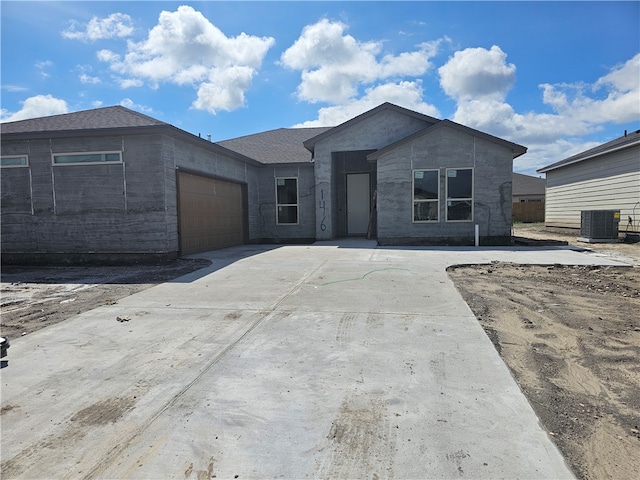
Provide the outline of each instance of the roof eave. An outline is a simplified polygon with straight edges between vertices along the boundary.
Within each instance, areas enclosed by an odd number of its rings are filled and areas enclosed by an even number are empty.
[[[640,145],[640,138],[633,141],[614,148],[608,149],[585,156],[577,155],[573,160],[567,161],[573,157],[568,157],[568,158],[542,168],[536,170],[537,173],[545,173],[549,171],[554,170],[578,163],[587,160],[599,157],[600,156],[633,147],[633,146]]]

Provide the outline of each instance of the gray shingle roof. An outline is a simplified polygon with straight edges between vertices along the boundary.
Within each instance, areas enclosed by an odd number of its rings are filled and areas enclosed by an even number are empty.
[[[331,127],[316,127],[314,128],[282,128],[222,141],[216,142],[217,144],[246,156],[254,159],[264,164],[311,162],[311,152],[304,147],[303,142],[333,128]]]
[[[640,130],[630,133],[606,143],[567,158],[537,170],[537,172],[542,173],[562,167],[571,164],[585,160],[592,157],[604,154],[610,151],[615,150],[636,144],[640,142]]]
[[[159,126],[164,126],[168,124],[121,106],[111,106],[101,108],[58,115],[8,122],[0,124],[0,131],[4,134],[79,130]]]
[[[545,193],[546,180],[542,178],[525,175],[517,173],[513,173],[512,184],[512,195],[544,195]]]

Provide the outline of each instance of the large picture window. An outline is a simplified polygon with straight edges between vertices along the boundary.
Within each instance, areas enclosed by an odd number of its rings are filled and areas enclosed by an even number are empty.
[[[12,155],[8,156],[0,156],[0,167],[19,167],[28,166],[28,157],[25,155]]]
[[[447,221],[473,221],[473,169],[447,169],[446,177],[447,181]]]
[[[73,164],[93,164],[116,163],[122,163],[121,152],[86,152],[82,153],[75,153],[53,154],[53,163],[57,165],[62,164],[66,165]]]
[[[413,170],[413,222],[437,222],[439,219],[439,174],[438,170]]]
[[[279,225],[298,224],[298,183],[297,178],[276,178],[276,223]]]

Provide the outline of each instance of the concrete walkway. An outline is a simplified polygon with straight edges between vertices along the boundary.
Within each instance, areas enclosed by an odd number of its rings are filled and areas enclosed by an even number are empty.
[[[607,259],[565,249],[442,248],[438,249],[375,248],[375,242],[353,241],[282,247],[246,246],[207,253],[213,266],[82,314],[10,343],[9,366],[1,370],[2,396],[2,478],[137,478],[141,479],[356,478],[380,479],[473,478],[572,478],[572,474],[478,323],[446,275],[446,265],[500,261],[551,264],[617,264]],[[128,322],[116,322],[118,315],[131,317]]]

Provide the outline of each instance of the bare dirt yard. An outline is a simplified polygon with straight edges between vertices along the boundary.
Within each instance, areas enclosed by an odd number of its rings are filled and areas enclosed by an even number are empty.
[[[152,265],[118,266],[87,266],[31,267],[3,266],[1,273],[0,300],[0,335],[12,339],[32,332],[102,305],[116,303],[119,299],[210,265],[208,260],[178,259],[174,261]]]
[[[576,235],[546,229],[540,225],[516,225],[514,235],[537,240],[566,241],[570,244],[588,248],[595,254],[623,260],[632,265],[628,268],[603,267],[523,266],[503,263],[449,268],[449,275],[492,341],[540,419],[579,479],[637,479],[640,468],[640,244],[584,244],[576,242]]]

